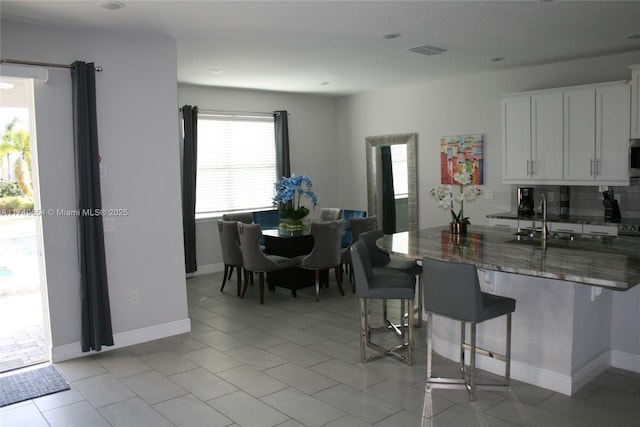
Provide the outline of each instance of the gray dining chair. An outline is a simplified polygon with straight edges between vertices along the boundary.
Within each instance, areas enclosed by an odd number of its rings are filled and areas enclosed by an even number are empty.
[[[326,270],[334,269],[336,281],[340,292],[343,296],[345,295],[342,287],[340,275],[340,258],[341,250],[340,245],[343,223],[340,219],[336,221],[322,222],[311,222],[311,233],[314,241],[313,248],[309,254],[296,257],[295,260],[297,266],[304,269],[315,271],[315,293],[316,301],[319,301],[320,281],[320,272]]]
[[[358,218],[354,217],[350,219],[348,225],[350,229],[351,237],[351,244],[341,252],[341,263],[347,273],[349,282],[352,282],[352,292],[355,293],[355,284],[351,257],[350,246],[359,240],[361,234],[370,231],[377,229],[377,216]]]
[[[356,293],[360,304],[360,346],[362,363],[387,356],[404,362],[409,365],[413,365],[414,334],[415,332],[414,317],[410,312],[414,306],[415,292],[415,281],[411,276],[404,274],[378,274],[374,271],[366,244],[360,240],[353,244],[350,248],[356,286]],[[386,347],[380,343],[373,342],[371,335],[372,331],[370,315],[370,302],[373,298],[384,301],[391,299],[400,300],[401,312],[401,319],[405,317],[406,310],[408,334],[404,333],[405,323],[401,320],[402,335],[403,339],[401,343],[393,347]],[[375,349],[377,353],[367,356],[367,347]],[[389,329],[386,325],[376,329],[380,331],[388,331]],[[407,349],[406,356],[398,352]]]
[[[243,223],[247,223],[248,224],[253,222],[253,216],[252,212],[241,212],[237,213],[227,213],[223,214],[222,219],[226,221],[239,221]]]
[[[425,258],[422,262],[425,273],[424,305],[427,315],[427,384],[459,385],[468,391],[470,400],[475,400],[477,385],[510,386],[511,335],[511,320],[517,301],[507,297],[481,292],[476,265]],[[433,314],[447,317],[461,322],[460,351],[459,369],[461,378],[432,378],[433,328]],[[506,332],[505,355],[500,354],[476,346],[476,325],[479,323],[506,315]],[[476,377],[476,353],[504,362],[505,366],[504,376],[501,381],[477,382]],[[465,373],[465,350],[470,350],[470,364],[468,373]],[[470,342],[466,344],[465,323],[471,323]]]
[[[322,209],[321,207],[320,217],[320,221],[334,221],[342,218],[342,209],[338,208],[331,208],[323,207]]]
[[[234,267],[236,269],[237,279],[237,295],[240,296],[241,292],[241,286],[243,270],[243,257],[238,236],[237,221],[232,221],[218,220],[218,227],[224,267],[224,273],[223,280],[220,291],[223,291],[227,281],[231,279]]]
[[[294,268],[296,263],[293,259],[276,255],[267,255],[262,250],[259,241],[262,234],[261,229],[259,224],[245,224],[238,221],[237,226],[244,266],[245,276],[244,278],[245,282],[240,298],[244,298],[249,282],[248,277],[249,273],[257,273],[259,277],[260,304],[264,304],[264,292],[265,274],[276,271]]]
[[[365,232],[360,235],[360,239],[365,243],[369,252],[373,269],[379,273],[389,274],[390,273],[399,273],[406,274],[413,277],[417,277],[418,283],[418,291],[417,306],[414,311],[418,316],[418,318],[416,326],[421,327],[423,319],[422,301],[423,287],[422,279],[423,273],[423,269],[416,261],[396,255],[391,255],[379,249],[376,244],[376,241],[384,236],[383,230],[379,229]],[[395,329],[396,333],[400,334],[401,330],[395,325],[388,321],[389,327]],[[387,307],[384,303],[383,311],[386,320],[387,318]]]

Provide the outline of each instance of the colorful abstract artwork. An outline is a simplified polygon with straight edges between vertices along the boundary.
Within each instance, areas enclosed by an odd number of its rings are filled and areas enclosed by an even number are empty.
[[[478,185],[483,185],[483,134],[469,134],[467,135],[445,136],[441,138],[441,184],[458,184],[453,177],[457,172],[468,171],[472,176],[472,182],[469,184]]]

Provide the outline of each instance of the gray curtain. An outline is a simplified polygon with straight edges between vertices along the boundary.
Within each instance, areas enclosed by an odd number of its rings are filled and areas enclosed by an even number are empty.
[[[196,248],[195,214],[196,196],[196,179],[197,157],[197,126],[198,106],[184,105],[182,109],[184,129],[183,154],[182,200],[183,222],[183,234],[185,258],[185,269],[186,273],[191,273],[197,271]]]
[[[394,187],[391,148],[390,146],[381,146],[382,180],[382,222],[383,222],[382,226],[384,234],[391,234],[396,232],[396,211]]]
[[[275,132],[276,150],[276,171],[277,175],[276,178],[278,181],[283,177],[289,177],[291,174],[289,147],[288,122],[288,113],[285,109],[281,111],[274,111]]]
[[[83,353],[92,350],[100,351],[102,345],[109,346],[114,345],[112,330],[104,242],[99,165],[95,80],[95,64],[75,61],[71,69],[76,187],[78,210],[82,213],[78,218],[78,244],[81,279],[81,346]]]

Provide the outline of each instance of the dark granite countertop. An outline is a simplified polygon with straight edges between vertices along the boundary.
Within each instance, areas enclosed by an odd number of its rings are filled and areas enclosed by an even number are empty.
[[[603,225],[617,226],[619,223],[634,224],[640,224],[640,218],[624,218],[618,222],[614,222],[605,220],[604,216],[587,216],[573,215],[569,217],[561,217],[556,214],[548,214],[547,220],[552,222],[580,224]],[[527,216],[520,216],[515,212],[502,212],[504,213],[488,214],[486,218],[511,219],[516,220],[530,221],[534,220],[538,221],[542,221],[542,216],[537,215]]]
[[[386,252],[419,260],[424,257],[475,264],[478,268],[566,281],[624,291],[640,284],[640,239],[636,237],[582,237],[576,240],[548,239],[544,246],[539,238],[521,237],[514,235],[512,231],[497,227],[479,226],[469,226],[467,234],[463,236],[450,234],[448,227],[437,227],[411,232],[406,232],[386,235],[377,242],[379,248]]]

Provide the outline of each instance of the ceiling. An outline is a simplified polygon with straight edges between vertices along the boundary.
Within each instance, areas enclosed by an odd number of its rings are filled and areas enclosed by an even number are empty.
[[[335,96],[357,93],[381,87],[560,61],[631,51],[640,51],[640,38],[625,38],[625,35],[640,33],[640,1],[634,1],[368,1],[122,1],[123,8],[112,10],[101,7],[101,1],[9,1],[1,0],[0,13],[3,19],[110,31],[167,35],[176,40],[178,59],[178,82],[191,84],[319,94]],[[425,44],[447,50],[439,55],[425,56],[406,49]],[[399,33],[397,38],[386,39],[381,35]],[[99,64],[101,58],[86,58]],[[11,58],[25,60],[38,58]]]

